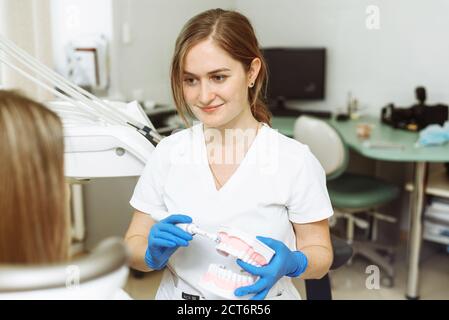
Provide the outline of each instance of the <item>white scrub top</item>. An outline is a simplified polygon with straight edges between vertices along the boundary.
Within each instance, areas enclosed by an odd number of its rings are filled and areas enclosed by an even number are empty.
[[[319,221],[330,217],[333,213],[327,190],[324,170],[306,145],[279,133],[264,123],[236,171],[221,189],[217,190],[209,167],[202,122],[188,129],[183,130],[163,139],[153,151],[135,188],[130,204],[137,210],[149,214],[156,220],[160,220],[172,214],[184,214],[190,216],[195,224],[210,232],[216,232],[220,226],[234,227],[254,236],[270,237],[284,242],[292,250],[296,250],[296,242],[292,222],[301,224]],[[196,234],[188,247],[181,247],[171,256],[155,299],[181,299],[186,294],[208,299],[217,299],[217,297],[198,286],[198,282],[211,263],[220,264],[238,272],[239,267],[231,256],[225,257],[217,253],[214,243]],[[300,296],[289,277],[282,277],[267,295],[267,299],[300,299]]]

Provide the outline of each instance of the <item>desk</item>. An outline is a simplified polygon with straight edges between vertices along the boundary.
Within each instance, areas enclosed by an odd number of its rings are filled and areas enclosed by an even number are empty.
[[[427,162],[449,162],[449,145],[420,148],[415,148],[415,143],[418,138],[418,133],[411,132],[400,130],[396,130],[384,124],[378,119],[374,117],[365,117],[360,119],[351,121],[340,122],[333,119],[324,120],[333,126],[342,136],[345,142],[351,148],[357,152],[369,158],[387,161],[410,162],[414,163],[414,172],[413,191],[410,204],[411,211],[410,226],[410,230],[408,242],[408,271],[406,295],[408,299],[419,299],[419,261],[422,238],[422,215],[424,202],[425,186],[425,181],[427,166]],[[358,123],[369,123],[373,125],[370,141],[377,142],[392,143],[402,145],[402,148],[391,148],[387,149],[366,147],[360,139],[356,135],[356,127]],[[293,129],[296,118],[290,117],[275,117],[272,121],[273,128],[277,129],[282,133],[293,138]]]

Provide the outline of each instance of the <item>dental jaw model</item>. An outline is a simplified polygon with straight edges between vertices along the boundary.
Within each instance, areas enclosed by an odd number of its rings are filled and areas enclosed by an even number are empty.
[[[210,264],[207,271],[200,280],[199,285],[203,288],[214,294],[219,297],[232,300],[245,300],[248,298],[242,297],[238,297],[234,295],[234,291],[239,287],[252,285],[257,280],[255,276],[251,275],[246,272],[242,271],[240,274],[226,268],[225,266],[216,264]]]
[[[271,258],[274,254],[274,251],[269,247],[260,241],[239,230],[224,227],[219,230],[218,235],[220,241],[216,247],[217,251],[224,256],[230,255],[243,261],[258,267],[268,264]]]
[[[178,227],[193,235],[197,234],[207,238],[215,242],[217,252],[222,255],[240,259],[243,261],[258,267],[268,264],[275,252],[269,247],[255,238],[239,230],[225,227],[219,229],[217,234],[208,233],[197,226],[193,224],[178,224]],[[238,273],[226,268],[225,266],[216,264],[211,264],[206,272],[202,277],[199,283],[200,286],[218,296],[228,299],[247,299],[247,297],[236,297],[233,292],[239,287],[253,285],[258,278],[242,270]]]

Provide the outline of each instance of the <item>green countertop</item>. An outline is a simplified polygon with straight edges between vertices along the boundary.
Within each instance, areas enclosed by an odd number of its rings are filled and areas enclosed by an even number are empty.
[[[336,128],[350,148],[367,157],[380,160],[393,161],[416,162],[424,161],[427,162],[445,162],[449,161],[449,143],[439,146],[416,147],[415,144],[418,138],[418,133],[393,128],[382,123],[378,118],[370,116],[366,116],[356,120],[338,121],[334,119],[328,119],[324,120]],[[272,122],[273,128],[290,137],[293,137],[293,130],[296,117],[273,117]],[[358,123],[368,123],[372,125],[371,137],[367,140],[363,140],[357,137],[356,130]],[[373,147],[376,145],[386,145],[384,144],[399,146],[394,148],[380,147]]]

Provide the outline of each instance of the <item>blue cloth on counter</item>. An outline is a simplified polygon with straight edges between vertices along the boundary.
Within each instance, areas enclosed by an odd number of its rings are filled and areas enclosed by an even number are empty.
[[[418,145],[422,146],[435,145],[440,145],[446,143],[449,139],[449,121],[446,121],[444,126],[436,125],[437,124],[427,126],[427,127],[419,132]]]

